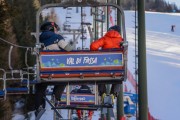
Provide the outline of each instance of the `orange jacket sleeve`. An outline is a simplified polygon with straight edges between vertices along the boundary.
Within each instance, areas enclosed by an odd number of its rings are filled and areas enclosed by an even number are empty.
[[[97,50],[101,47],[103,47],[104,43],[104,37],[101,38],[91,43],[90,48],[90,50]]]

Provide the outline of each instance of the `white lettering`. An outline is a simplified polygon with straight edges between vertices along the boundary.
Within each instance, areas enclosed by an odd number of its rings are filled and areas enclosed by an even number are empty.
[[[77,64],[81,63],[82,59],[83,58],[77,58],[76,60],[76,64]]]
[[[74,64],[74,58],[70,57],[71,58],[67,58],[67,64],[72,65],[70,64]]]
[[[71,95],[71,100],[74,101],[85,101],[87,99],[84,97],[72,96]]]
[[[97,62],[97,57],[93,58],[93,57],[88,58],[90,57],[84,57],[83,62],[83,64],[96,64]]]

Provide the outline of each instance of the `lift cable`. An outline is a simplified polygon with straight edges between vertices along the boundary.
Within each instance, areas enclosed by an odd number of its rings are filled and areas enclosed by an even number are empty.
[[[28,48],[31,49],[34,47],[24,46],[17,45],[15,44],[10,42],[2,38],[0,38],[0,40],[13,46],[26,49]]]

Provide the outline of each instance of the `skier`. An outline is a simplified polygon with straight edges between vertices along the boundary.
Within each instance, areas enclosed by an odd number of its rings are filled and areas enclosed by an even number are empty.
[[[176,25],[171,25],[171,32],[174,32],[175,26]]]
[[[90,46],[90,50],[95,51],[99,50],[100,49],[110,49],[121,48],[121,45],[120,45],[123,40],[120,34],[120,27],[116,25],[111,27],[110,27],[105,35],[99,39],[94,41],[95,42],[92,42]],[[117,96],[118,91],[119,93],[120,88],[118,84],[113,84],[111,88],[110,94],[114,95],[113,96],[112,95],[113,99],[115,94]],[[99,88],[99,92],[100,96],[102,96],[103,97],[106,92],[106,89],[105,84],[101,84],[97,87]]]

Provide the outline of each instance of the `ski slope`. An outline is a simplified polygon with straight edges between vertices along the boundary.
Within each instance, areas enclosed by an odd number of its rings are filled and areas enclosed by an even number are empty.
[[[158,13],[146,12],[146,36],[147,66],[147,70],[148,92],[148,97],[149,109],[152,115],[156,118],[162,120],[176,120],[180,118],[180,108],[179,110],[180,102],[180,98],[178,94],[180,90],[180,47],[180,14],[168,14]],[[130,11],[125,11],[126,19],[127,35],[129,43],[128,67],[132,74],[134,72],[134,49],[135,51],[134,44],[134,31],[133,27],[134,12]],[[175,24],[175,32],[171,32],[171,25]],[[127,82],[129,89],[133,90],[130,84]]]

